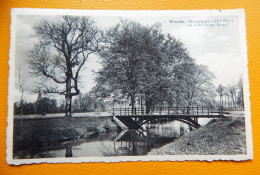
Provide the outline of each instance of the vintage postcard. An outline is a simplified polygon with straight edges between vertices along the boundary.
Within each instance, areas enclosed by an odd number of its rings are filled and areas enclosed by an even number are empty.
[[[11,9],[11,35],[8,107],[7,150],[7,162],[14,165],[46,162],[50,163],[69,162],[75,163],[84,162],[154,161],[215,160],[233,160],[238,161],[252,159],[253,155],[247,57],[245,14],[244,9],[229,10],[159,11],[62,10],[56,9]]]

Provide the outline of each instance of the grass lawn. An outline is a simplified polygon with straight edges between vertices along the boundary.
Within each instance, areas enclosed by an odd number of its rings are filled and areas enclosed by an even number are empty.
[[[210,123],[179,138],[173,142],[166,145],[158,149],[154,149],[148,154],[153,155],[231,155],[246,154],[246,139],[245,124],[244,117],[227,118],[216,120]]]
[[[13,144],[14,152],[16,151],[30,149],[38,150],[42,148],[46,148],[54,145],[58,145],[63,142],[85,138],[86,138],[103,133],[107,133],[118,130],[118,126],[114,122],[111,117],[78,117],[74,118],[65,117],[61,118],[56,118],[34,119],[26,119],[22,121],[22,128],[19,119],[14,119],[14,125]]]

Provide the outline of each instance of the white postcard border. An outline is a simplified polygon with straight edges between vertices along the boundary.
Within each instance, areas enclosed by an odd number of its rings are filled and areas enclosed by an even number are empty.
[[[6,151],[7,155],[6,159],[8,164],[18,165],[22,164],[43,163],[70,163],[93,162],[116,162],[139,161],[178,161],[197,160],[202,161],[225,160],[230,160],[239,161],[253,159],[252,129],[251,122],[250,102],[249,95],[250,97],[249,86],[247,53],[246,36],[245,11],[243,9],[229,10],[168,10],[162,11],[140,10],[141,11],[131,10],[126,11],[120,10],[82,10],[60,9],[34,9],[26,8],[20,9],[16,8],[11,10],[11,40],[9,58],[10,56],[9,65],[10,68],[9,73],[8,96],[8,115],[7,119],[8,123],[7,132],[7,139],[6,141],[7,147]],[[14,88],[15,68],[15,46],[16,16],[19,15],[74,15],[81,16],[85,15],[98,16],[147,16],[165,16],[169,17],[189,15],[201,16],[208,15],[214,16],[235,15],[239,16],[240,24],[240,36],[242,37],[241,42],[242,43],[241,48],[244,61],[244,70],[243,79],[244,91],[246,133],[247,151],[247,155],[159,155],[155,156],[151,155],[143,156],[126,156],[104,157],[91,157],[69,158],[63,158],[17,159],[13,159],[12,155],[13,149],[13,108],[14,96],[12,92]]]

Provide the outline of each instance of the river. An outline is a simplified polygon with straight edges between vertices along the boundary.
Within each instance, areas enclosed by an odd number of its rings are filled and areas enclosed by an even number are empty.
[[[59,144],[51,148],[44,149],[35,151],[34,150],[20,151],[16,153],[14,157],[19,159],[24,158],[44,158],[67,157],[92,157],[115,156],[126,156],[145,155],[149,152],[154,148],[158,148],[170,142],[172,142],[176,139],[190,132],[193,128],[186,124],[178,121],[162,121],[159,123],[148,123],[142,126],[142,129],[136,130],[124,130],[119,133],[115,132],[111,132],[106,134],[101,134],[85,139],[79,139],[77,140]],[[205,119],[199,118],[199,124],[204,125],[212,119]]]

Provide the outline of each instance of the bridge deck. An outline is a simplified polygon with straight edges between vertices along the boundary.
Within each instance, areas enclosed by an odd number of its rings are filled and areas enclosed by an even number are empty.
[[[223,115],[212,115],[214,114],[210,115],[195,115],[177,114],[179,115],[175,114],[152,114],[154,115],[149,114],[145,114],[143,115],[113,115],[116,117],[128,117],[143,118],[143,119],[146,118],[169,118],[184,117],[201,118],[220,118],[225,116]]]
[[[216,108],[200,107],[196,106],[198,107],[162,107],[156,108],[147,112],[145,108],[133,108],[135,109],[129,108],[113,108],[112,114],[114,115],[112,116],[137,116],[135,117],[144,116],[165,116],[163,117],[170,116],[180,116],[199,117],[213,117],[222,116],[225,114],[229,114],[226,112],[224,112],[222,108]]]
[[[224,117],[224,113],[225,114],[221,108],[217,109],[208,108],[202,107],[161,107],[156,109],[148,112],[143,108],[133,108],[135,109],[127,108],[114,108],[112,113],[113,117],[116,117],[124,125],[128,128],[133,129],[137,129],[141,127],[144,123],[154,120],[159,119],[169,119],[178,120],[182,122],[186,123],[196,128],[200,127],[200,124],[198,122],[198,118],[220,118]],[[149,114],[144,114],[147,113]]]

